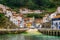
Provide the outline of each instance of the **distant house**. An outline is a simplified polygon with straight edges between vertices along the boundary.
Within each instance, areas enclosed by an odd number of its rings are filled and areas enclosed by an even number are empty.
[[[57,8],[57,13],[60,13],[60,7]]]
[[[20,13],[25,14],[34,13],[38,13],[39,14],[43,12],[40,10],[32,10],[25,8],[21,8],[20,11]]]
[[[9,17],[12,16],[12,12],[11,9],[7,9],[6,12],[5,16]]]
[[[34,14],[35,13],[39,14],[43,12],[40,10],[34,10]]]
[[[41,19],[35,19],[35,28],[42,28],[42,26],[43,20]]]
[[[27,17],[29,18],[24,18],[24,21],[25,27],[30,28],[32,28],[33,27],[34,17],[31,18]]]
[[[6,9],[4,5],[0,4],[0,8],[2,8],[2,9],[5,14]]]
[[[60,15],[56,15],[58,16],[54,16],[54,19],[53,17],[51,27],[54,29],[60,29]]]
[[[49,22],[49,14],[48,14],[44,16],[43,19],[43,23]]]
[[[53,17],[57,15],[57,11],[55,12],[50,15],[49,14],[50,19],[55,18]]]
[[[20,27],[24,27],[24,22],[23,17],[19,14],[14,14],[10,17],[10,21],[14,23],[16,25]]]
[[[29,12],[30,11],[26,8],[21,8],[20,11],[20,13],[25,14]]]
[[[0,4],[0,8],[2,8],[4,14],[5,12],[7,11],[5,10],[10,8],[4,5]]]

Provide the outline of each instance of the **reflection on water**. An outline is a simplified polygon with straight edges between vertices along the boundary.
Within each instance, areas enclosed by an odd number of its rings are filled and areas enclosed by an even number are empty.
[[[51,36],[41,35],[29,35],[17,34],[9,34],[5,35],[0,35],[0,40],[60,40],[60,37],[55,36]]]

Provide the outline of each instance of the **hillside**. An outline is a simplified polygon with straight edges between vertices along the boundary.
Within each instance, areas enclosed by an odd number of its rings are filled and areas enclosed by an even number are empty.
[[[18,10],[22,7],[23,8],[27,8],[33,10],[44,10],[44,13],[40,14],[27,14],[26,17],[31,17],[35,16],[35,18],[41,18],[42,19],[45,15],[49,13],[49,14],[55,12],[58,6],[60,6],[60,0],[0,0],[0,4],[1,4],[5,5],[18,12]],[[0,23],[0,28],[18,28],[16,25],[9,21],[7,17],[4,16],[4,14],[0,14],[0,20],[1,18]],[[37,15],[37,16],[36,17],[36,15]]]
[[[12,8],[16,8],[25,7],[33,10],[37,9],[44,10],[52,8],[57,8],[55,7],[60,6],[60,0],[0,0],[0,4],[3,4],[8,6]]]
[[[5,15],[0,13],[0,28],[18,28],[16,25],[9,21],[7,17],[3,16]]]

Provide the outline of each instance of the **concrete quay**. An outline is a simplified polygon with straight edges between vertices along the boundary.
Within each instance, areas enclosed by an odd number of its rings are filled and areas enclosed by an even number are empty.
[[[49,29],[44,28],[40,29],[37,30],[43,34],[53,36],[60,36],[60,29],[51,29],[47,28]]]

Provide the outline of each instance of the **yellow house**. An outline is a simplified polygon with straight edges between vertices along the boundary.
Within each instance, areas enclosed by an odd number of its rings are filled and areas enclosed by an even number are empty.
[[[27,23],[26,24],[27,28],[29,28],[33,25],[31,24],[33,23],[29,22]]]

